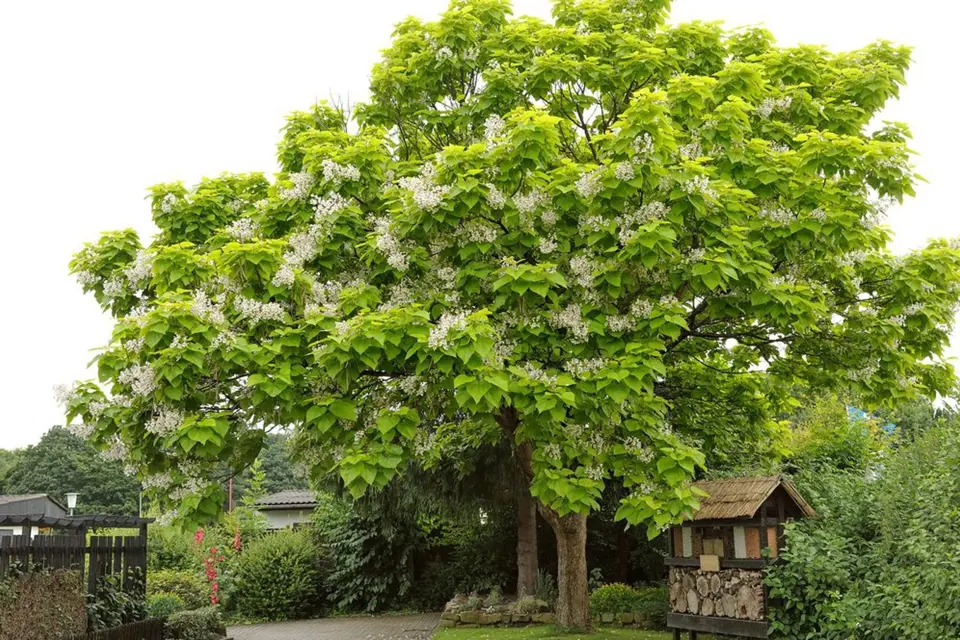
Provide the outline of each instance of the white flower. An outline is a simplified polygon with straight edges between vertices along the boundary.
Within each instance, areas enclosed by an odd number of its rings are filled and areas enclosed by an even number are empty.
[[[232,222],[226,229],[226,233],[235,240],[239,242],[249,242],[253,240],[259,232],[259,228],[256,222],[249,218],[240,218]]]
[[[176,195],[172,193],[167,193],[161,201],[160,206],[160,210],[164,213],[171,213],[176,205],[177,205],[178,199]]]
[[[529,379],[543,384],[547,386],[552,386],[556,384],[557,380],[556,376],[548,374],[539,367],[532,363],[527,362],[524,366],[524,372]]]
[[[188,338],[180,334],[176,334],[171,342],[170,347],[171,349],[180,350],[184,349],[188,347],[190,343]]]
[[[619,228],[618,237],[621,244],[625,245],[629,243],[636,234],[638,227],[651,221],[664,218],[668,212],[668,208],[664,203],[657,201],[652,201],[645,204],[640,208],[632,212],[621,215],[615,219]]]
[[[598,169],[582,174],[575,184],[576,191],[583,199],[590,200],[602,189],[602,185],[600,181],[601,175],[601,171]]]
[[[472,220],[461,228],[459,235],[468,242],[487,243],[493,243],[500,236],[496,229],[478,220]]]
[[[431,163],[425,163],[421,169],[420,177],[410,177],[400,178],[397,182],[398,186],[411,192],[415,204],[424,211],[430,212],[438,208],[442,203],[444,197],[449,190],[449,186],[435,184],[436,169]]]
[[[114,440],[106,450],[100,452],[100,456],[106,460],[111,461],[121,461],[126,460],[129,456],[129,450],[123,442],[119,440]]]
[[[191,313],[196,316],[212,324],[222,324],[226,322],[222,304],[211,300],[205,292],[201,290],[195,293],[194,301],[191,307]]]
[[[776,203],[771,203],[762,206],[758,214],[762,218],[778,224],[784,225],[792,222],[795,218],[794,214],[789,210],[782,207]]]
[[[74,435],[84,439],[88,438],[93,434],[94,426],[83,423],[72,423],[67,426],[68,431]]]
[[[357,181],[361,179],[360,171],[353,165],[341,165],[329,159],[325,159],[321,165],[325,181],[333,183],[335,186],[339,186],[346,181]]]
[[[591,466],[587,467],[585,471],[585,475],[589,478],[595,481],[600,481],[604,479],[605,472],[602,466],[596,465],[598,466]]]
[[[296,279],[296,274],[289,260],[281,265],[274,275],[272,282],[273,285],[279,287],[291,287],[294,283]]]
[[[625,181],[629,181],[635,179],[635,171],[633,165],[628,162],[622,162],[617,165],[615,169],[615,176],[618,180]]]
[[[403,251],[399,240],[394,234],[391,228],[391,220],[387,217],[375,219],[374,223],[376,236],[375,245],[377,250],[385,256],[389,265],[393,268],[401,272],[406,271],[409,265],[409,260],[407,256]]]
[[[534,213],[537,207],[549,200],[543,193],[535,189],[526,194],[516,194],[513,198],[514,205],[521,213],[528,214]]]
[[[297,200],[305,198],[308,194],[314,182],[314,178],[312,174],[304,171],[290,174],[289,178],[295,185],[291,188],[282,188],[278,191],[278,195],[282,198],[289,200]]]
[[[506,126],[506,124],[502,117],[496,114],[493,114],[488,117],[484,123],[484,137],[488,143],[492,143],[502,136]]]
[[[124,269],[124,274],[131,283],[137,283],[141,281],[151,279],[153,271],[153,257],[146,251],[141,249],[137,251],[136,255],[132,263]]]
[[[145,429],[152,434],[160,436],[165,436],[177,430],[183,422],[183,414],[176,410],[165,406],[157,409],[155,406],[153,416],[145,423]]]
[[[868,364],[857,369],[849,370],[847,371],[846,376],[849,380],[863,382],[870,380],[877,371],[879,367],[875,364]]]
[[[607,328],[614,332],[623,332],[632,329],[635,324],[634,320],[628,315],[612,315],[606,317],[606,324]]]
[[[236,339],[236,333],[228,329],[218,333],[212,341],[210,346],[215,349],[220,347],[232,345]]]
[[[263,321],[275,321],[282,322],[285,318],[285,312],[281,304],[277,302],[271,302],[265,303],[241,296],[237,296],[234,301],[234,306],[241,316],[250,320],[253,325]]]
[[[583,256],[578,256],[571,259],[569,265],[571,274],[574,276],[574,281],[579,285],[585,288],[589,288],[593,286],[593,282],[594,278],[593,274],[597,267],[595,262]]]
[[[443,61],[452,58],[454,54],[451,48],[447,46],[441,46],[436,52],[437,59]]]
[[[542,446],[543,455],[546,459],[559,461],[562,456],[562,450],[558,443],[549,443]]]
[[[604,368],[607,364],[607,360],[603,358],[581,359],[576,358],[566,361],[563,365],[564,370],[576,377],[581,377],[585,374],[595,373]]]
[[[792,103],[792,98],[789,96],[786,96],[776,99],[769,97],[763,100],[756,110],[760,117],[766,119],[770,117],[773,112],[777,111],[784,112],[788,111]]]
[[[653,305],[649,300],[637,299],[631,304],[630,311],[630,315],[635,319],[644,319],[648,318],[653,310]],[[671,297],[670,302],[672,303],[673,299]]]
[[[147,364],[133,364],[118,374],[118,381],[122,383],[130,386],[134,395],[145,396],[153,392],[157,386],[155,371],[151,365]]]
[[[468,312],[462,312],[458,313],[443,313],[437,324],[430,329],[428,340],[429,347],[433,349],[443,349],[450,347],[449,338],[450,331],[463,329],[466,325],[466,319],[469,314]]]
[[[506,203],[507,197],[494,185],[490,183],[485,184],[487,191],[486,199],[491,208],[498,210],[502,209]]]
[[[83,270],[76,273],[76,279],[79,284],[84,287],[87,288],[95,286],[100,280],[99,276],[98,276],[92,272]]]
[[[555,251],[557,247],[557,243],[554,239],[547,237],[549,238],[542,238],[539,240],[538,247],[539,251],[544,254],[549,254]]]
[[[710,186],[710,181],[708,177],[704,175],[698,175],[693,178],[681,184],[682,190],[689,194],[699,194],[707,198],[715,199],[719,196],[714,189]]]
[[[126,286],[124,280],[118,277],[114,277],[107,280],[106,281],[103,286],[103,294],[110,297],[119,297],[125,295],[126,291]]]
[[[54,398],[57,404],[66,406],[76,397],[77,383],[70,384],[72,385],[59,384],[54,386]]]
[[[904,316],[909,316],[914,315],[923,311],[924,307],[923,303],[917,302],[918,303],[913,303],[904,307],[903,312]]]
[[[457,275],[457,270],[452,267],[442,267],[436,270],[436,275],[441,282],[441,286],[446,289],[452,288],[455,286]]]
[[[549,322],[551,326],[557,329],[565,329],[570,335],[572,342],[577,343],[585,342],[588,338],[588,328],[582,317],[580,304],[572,303],[562,310],[552,312],[549,317]]]
[[[678,149],[680,156],[691,159],[695,159],[703,156],[702,148],[698,138],[694,137],[689,143],[680,146]]]
[[[633,147],[636,154],[642,156],[651,154],[654,149],[654,144],[652,136],[647,132],[644,133],[636,137],[633,143]]]
[[[541,219],[545,227],[549,228],[553,227],[556,223],[557,219],[555,211],[551,209],[548,209],[543,211],[541,215]]]
[[[826,219],[826,214],[824,210],[820,208],[816,208],[808,214],[811,218],[821,222]]]

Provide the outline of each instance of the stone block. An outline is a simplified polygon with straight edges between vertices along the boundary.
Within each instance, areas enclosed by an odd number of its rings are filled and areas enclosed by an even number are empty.
[[[459,614],[454,612],[449,611],[441,613],[440,620],[450,620],[457,621],[459,618]]]
[[[457,627],[457,620],[453,619],[445,619],[441,617],[439,623],[439,627]]]
[[[513,623],[529,623],[531,620],[531,614],[524,614],[514,613],[511,617]]]
[[[622,624],[626,625],[634,623],[635,619],[635,613],[621,613],[618,617],[618,621]]]
[[[601,622],[605,624],[610,624],[614,622],[615,618],[615,614],[611,613],[602,613],[601,616]]]
[[[545,624],[553,624],[555,621],[555,614],[550,612],[546,613],[542,613],[534,614],[531,617],[532,622],[536,623]]]
[[[466,624],[476,624],[479,622],[479,618],[480,614],[476,611],[470,611],[466,612],[459,613],[459,622]]]
[[[501,622],[503,617],[501,613],[483,613],[479,615],[478,621],[480,625],[490,625],[497,624]]]

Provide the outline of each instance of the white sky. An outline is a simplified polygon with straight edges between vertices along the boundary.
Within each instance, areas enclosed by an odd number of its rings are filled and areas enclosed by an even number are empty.
[[[86,368],[94,347],[108,341],[111,323],[66,272],[71,254],[102,231],[134,226],[146,241],[153,231],[145,190],[150,184],[181,179],[188,184],[223,171],[275,171],[274,150],[284,115],[335,93],[361,101],[366,95],[369,69],[388,42],[393,25],[409,13],[430,20],[447,6],[447,0],[260,1],[167,0],[163,2],[8,0],[0,1],[0,184],[5,195],[0,202],[0,215],[6,224],[0,260],[3,336],[0,372],[0,449],[35,443],[46,429],[63,420],[52,398],[52,385],[93,376]],[[819,43],[838,50],[856,48],[880,37],[916,47],[915,58],[902,99],[888,108],[887,118],[907,121],[913,128],[920,172],[931,182],[920,187],[917,198],[890,215],[898,250],[921,246],[927,237],[960,235],[951,175],[960,141],[960,131],[955,125],[956,32],[960,3],[949,0],[783,0],[675,0],[672,21],[723,20],[729,26],[764,23],[782,44]],[[514,0],[515,12],[549,17],[550,0]]]

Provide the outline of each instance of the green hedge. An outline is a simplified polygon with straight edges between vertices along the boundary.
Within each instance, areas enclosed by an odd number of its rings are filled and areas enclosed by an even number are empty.
[[[209,587],[205,578],[199,572],[164,570],[158,571],[147,571],[147,593],[148,597],[160,594],[173,594],[179,597],[186,609],[191,610],[210,605]]]
[[[165,623],[164,632],[164,638],[168,640],[212,640],[219,637],[223,626],[217,607],[206,607],[196,610],[179,612],[170,616]]]

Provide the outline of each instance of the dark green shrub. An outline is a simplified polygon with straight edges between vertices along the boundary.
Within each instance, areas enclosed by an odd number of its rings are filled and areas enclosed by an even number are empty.
[[[619,583],[613,583],[596,588],[590,595],[590,603],[591,613],[595,614],[614,613],[627,613],[635,611],[640,596],[632,587]]]
[[[637,597],[633,611],[644,621],[656,627],[666,627],[666,616],[669,611],[669,590],[665,587],[636,587]]]
[[[186,609],[182,599],[177,595],[173,593],[157,593],[149,597],[147,603],[147,609],[148,617],[153,618],[166,618],[174,614]]]
[[[147,572],[147,596],[164,593],[177,595],[182,601],[186,609],[190,610],[200,608],[210,604],[209,593],[209,587],[204,577],[199,572],[163,570],[164,571]]]
[[[142,581],[134,580],[132,587],[124,590],[122,584],[122,578],[118,575],[110,575],[100,579],[95,593],[86,595],[86,605],[89,629],[94,630],[110,629],[125,624],[142,620],[146,618],[146,603],[143,597]]]
[[[172,527],[149,527],[148,532],[148,554],[147,559],[148,577],[150,572],[163,570],[188,571],[198,568],[200,562],[197,550],[190,536],[178,528]]]
[[[249,617],[276,620],[301,618],[315,613],[318,608],[323,578],[319,562],[320,550],[307,532],[284,530],[257,540],[246,547],[234,564],[225,596],[228,607]]]
[[[87,628],[87,616],[80,573],[76,571],[56,570],[52,571],[33,571],[21,574],[12,570],[4,580],[0,581],[0,640],[26,640],[71,637],[84,633]]]
[[[170,640],[212,640],[219,637],[223,628],[218,609],[214,607],[206,607],[200,609],[175,613],[166,620],[164,627],[164,638]]]

